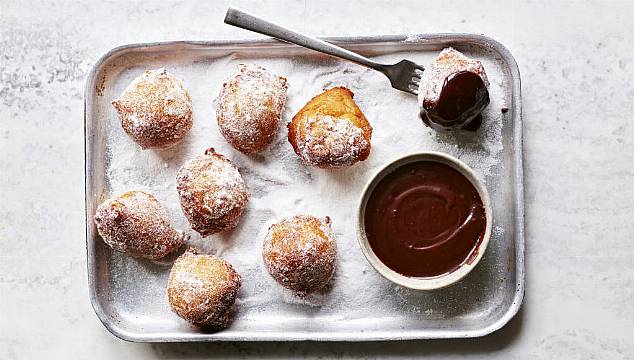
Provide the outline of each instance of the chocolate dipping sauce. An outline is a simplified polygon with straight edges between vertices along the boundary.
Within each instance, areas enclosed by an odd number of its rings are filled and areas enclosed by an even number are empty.
[[[373,190],[366,205],[364,220],[366,236],[373,251],[386,266],[400,274],[411,277],[433,277],[454,271],[469,260],[475,247],[484,237],[486,225],[485,209],[477,191],[470,181],[458,171],[447,165],[431,161],[419,161],[399,167],[383,178]]]
[[[480,125],[482,121],[481,112],[490,102],[488,91],[486,86],[482,79],[478,74],[468,71],[459,71],[448,76],[444,81],[438,100],[435,102],[428,100],[423,101],[423,108],[421,112],[421,117],[425,124],[437,130],[447,130],[453,128],[459,128],[472,131],[476,130]]]

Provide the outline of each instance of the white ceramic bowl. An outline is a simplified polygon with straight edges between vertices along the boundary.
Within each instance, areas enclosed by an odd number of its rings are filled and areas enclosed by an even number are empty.
[[[478,264],[486,249],[491,235],[492,223],[492,213],[489,196],[485,186],[468,166],[456,158],[439,152],[423,152],[403,157],[392,162],[376,173],[364,188],[358,208],[357,237],[361,248],[367,260],[383,277],[399,285],[416,290],[431,290],[446,287],[462,279]],[[433,277],[409,277],[398,273],[386,266],[373,251],[366,236],[364,220],[365,210],[368,200],[376,186],[387,174],[404,165],[420,161],[431,161],[447,165],[458,171],[472,183],[479,194],[485,210],[486,226],[484,237],[472,251],[477,251],[475,258],[471,261],[463,263],[458,269],[451,272]]]

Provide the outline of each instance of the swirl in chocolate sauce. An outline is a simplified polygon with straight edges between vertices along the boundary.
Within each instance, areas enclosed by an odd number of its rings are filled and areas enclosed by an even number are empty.
[[[437,130],[448,130],[456,128],[473,131],[479,127],[482,120],[481,113],[490,102],[489,95],[487,88],[481,77],[477,74],[469,71],[459,71],[448,76],[444,81],[438,100],[434,102],[428,99],[423,102],[423,108],[420,115],[424,123]]]
[[[472,183],[462,174],[448,165],[430,161],[420,161],[401,166],[382,179],[373,190],[366,205],[364,220],[366,236],[373,251],[386,266],[403,275],[411,277],[433,277],[454,271],[467,261],[472,253],[484,236],[486,225],[485,211],[481,198]]]

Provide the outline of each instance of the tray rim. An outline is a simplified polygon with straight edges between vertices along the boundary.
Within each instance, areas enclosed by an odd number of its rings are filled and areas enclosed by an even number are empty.
[[[503,44],[492,38],[482,34],[468,33],[423,33],[415,34],[333,37],[325,37],[321,39],[340,45],[364,43],[398,42],[421,43],[466,42],[486,47],[498,53],[510,68],[512,83],[513,116],[517,122],[513,132],[513,147],[517,150],[513,153],[515,184],[514,204],[516,212],[515,221],[516,232],[515,245],[516,290],[511,304],[501,317],[486,327],[466,331],[442,330],[431,331],[418,329],[400,335],[389,331],[360,332],[353,337],[343,333],[296,331],[290,333],[281,331],[265,332],[242,332],[239,336],[229,335],[225,332],[188,334],[184,336],[173,336],[161,333],[147,334],[125,330],[106,316],[105,312],[97,298],[94,279],[94,274],[91,270],[94,266],[94,251],[91,241],[92,215],[89,211],[90,178],[89,169],[92,152],[88,142],[89,130],[92,137],[92,130],[87,120],[92,117],[92,110],[88,105],[88,98],[92,99],[96,84],[96,76],[98,72],[107,61],[128,51],[148,48],[180,45],[187,46],[210,47],[261,45],[278,45],[286,43],[273,38],[245,39],[236,40],[192,41],[187,40],[134,43],[115,47],[108,51],[98,59],[92,67],[86,79],[84,90],[84,170],[85,242],[86,248],[89,298],[94,311],[100,321],[109,332],[120,339],[132,342],[189,342],[212,341],[338,341],[343,342],[388,341],[428,339],[471,338],[488,335],[504,327],[520,310],[525,294],[525,223],[523,161],[523,130],[521,96],[521,81],[519,68],[515,59],[509,50]]]

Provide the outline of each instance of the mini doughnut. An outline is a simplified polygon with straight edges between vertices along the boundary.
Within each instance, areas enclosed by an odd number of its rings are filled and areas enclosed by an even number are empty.
[[[198,255],[190,252],[186,252],[176,260],[169,274],[167,289],[168,301],[173,311],[179,316],[196,326],[212,330],[219,330],[228,326],[231,320],[232,309],[241,287],[241,278],[229,263],[217,257],[208,255]]]
[[[478,128],[482,120],[480,114],[490,101],[488,91],[489,83],[483,66],[480,61],[468,57],[453,48],[445,48],[422,74],[419,86],[418,102],[421,110],[421,118],[426,125],[438,130],[448,130],[457,129],[474,130]]]
[[[286,218],[271,226],[263,243],[263,259],[268,272],[278,283],[302,296],[316,291],[324,287],[331,279],[335,269],[336,243],[329,218],[321,219],[312,216],[302,215],[297,215],[292,217]]]
[[[114,249],[125,253],[131,256],[154,260],[158,260],[175,251],[183,244],[184,240],[183,234],[174,229],[163,207],[156,198],[149,194],[141,191],[130,191],[105,201],[98,206],[94,219],[98,232],[108,246]]]
[[[236,72],[228,81],[224,83],[218,99],[217,114],[218,125],[225,139],[236,149],[246,154],[256,153],[264,148],[273,141],[279,127],[280,118],[285,106],[286,101],[287,79],[274,75],[262,67],[240,64]]]
[[[177,176],[177,188],[180,198],[181,207],[194,230],[204,237],[219,232],[234,228],[238,223],[248,201],[249,194],[244,181],[236,166],[230,161],[210,148],[202,155],[188,161],[179,169]]]
[[[144,149],[163,149],[173,146],[183,139],[192,126],[192,101],[182,82],[164,69],[146,71],[134,80],[124,91],[119,98],[112,102],[119,115],[122,127],[129,136]]]
[[[336,87],[325,91],[310,100],[293,118],[288,125],[288,139],[296,153],[306,165],[324,168],[349,166],[366,159],[370,155],[372,128],[363,114],[353,99],[353,93],[345,87]]]

